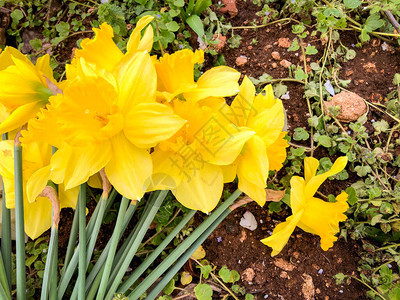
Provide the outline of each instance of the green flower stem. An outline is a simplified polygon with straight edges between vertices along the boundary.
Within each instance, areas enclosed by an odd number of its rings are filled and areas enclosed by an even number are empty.
[[[6,196],[4,192],[4,183],[3,186],[3,190],[2,213],[2,218],[1,241],[1,252],[4,263],[4,266],[8,285],[8,289],[4,290],[11,290],[11,271],[12,265],[11,260],[12,262],[11,233],[11,215],[10,210],[6,206]],[[8,134],[6,133],[2,135],[2,140],[8,140]]]
[[[56,299],[57,297],[57,292],[58,272],[58,226],[55,231],[56,231],[55,236],[54,248],[52,256],[51,269],[50,283],[49,290],[49,299]]]
[[[234,201],[240,196],[242,192],[240,190],[236,190],[233,194],[210,215],[200,226],[177,247],[172,251],[170,255],[149,274],[135,289],[129,296],[129,299],[138,299],[168,268],[189,248],[192,244],[196,242],[205,231],[216,221]]]
[[[101,267],[100,272],[99,270],[98,274],[93,282],[89,291],[87,295],[86,300],[93,300],[96,295],[99,286],[102,278],[102,274],[103,274],[105,268],[105,264],[104,263]]]
[[[76,208],[75,211],[73,220],[69,239],[65,258],[63,267],[61,271],[61,276],[63,276],[70,262],[73,255],[77,239],[78,231],[78,216]]]
[[[17,135],[14,148],[14,161],[15,195],[15,205],[16,227],[16,272],[17,294],[17,300],[22,300],[26,299],[26,282],[25,259],[25,243],[24,220],[23,193],[23,185],[22,162],[22,147],[19,141],[19,136]]]
[[[77,282],[78,286],[78,300],[85,300],[85,290],[86,268],[86,260],[87,262],[86,255],[86,183],[82,184],[81,183],[78,202],[78,210],[79,232],[79,242],[81,246],[79,249],[79,257],[78,278]]]
[[[149,293],[146,298],[146,300],[154,300],[157,296],[175,275],[183,266],[187,261],[200,246],[214,230],[230,213],[231,211],[228,207],[200,236],[187,250],[178,260],[170,270],[165,274],[161,280]],[[131,297],[128,298],[131,299]]]
[[[116,251],[117,246],[120,239],[123,224],[123,220],[126,212],[129,201],[127,198],[123,197],[121,202],[117,219],[113,234],[111,238],[111,244],[107,259],[106,261],[104,270],[102,276],[100,285],[96,299],[100,300],[104,299],[105,294],[107,285],[111,271],[111,269]]]
[[[98,287],[100,283],[101,276],[102,275],[98,276],[101,272],[103,266],[108,254],[108,252],[110,248],[111,242],[109,241],[104,249],[101,254],[95,265],[91,271],[88,277],[87,277],[85,290],[87,293],[91,286],[95,285],[94,281],[97,280],[97,276],[99,277],[97,286],[95,290],[96,292]],[[131,202],[127,211],[125,214],[123,225],[123,231],[122,229],[121,234],[120,239],[122,235],[122,234],[126,229],[133,216],[137,206],[135,202]],[[76,286],[75,286],[72,294],[71,299],[75,299],[76,298],[77,290]],[[95,295],[94,293],[93,298]]]
[[[57,273],[58,272],[54,273],[54,265],[57,265],[57,261],[58,261],[57,257],[58,231],[58,227],[52,226],[50,239],[48,251],[43,278],[42,288],[41,293],[41,300],[46,300],[49,298],[50,282],[51,282],[53,277],[57,277]]]
[[[118,293],[125,293],[148,268],[168,245],[176,236],[189,221],[195,214],[196,212],[195,210],[191,210],[181,221],[178,225],[174,227],[174,228],[162,242],[134,271],[130,276],[121,286],[118,290]]]
[[[0,299],[4,299],[11,300],[11,296],[10,289],[9,290],[7,275],[5,269],[3,260],[1,254],[0,256],[0,287],[3,291],[5,296],[4,298],[2,293],[1,292],[2,298]]]
[[[168,191],[156,191],[152,192],[150,198],[146,207],[148,207],[141,217],[139,222],[135,230],[135,234],[134,238],[130,244],[127,248],[128,252],[127,254],[122,256],[121,259],[122,263],[117,265],[114,272],[111,276],[112,280],[107,288],[107,292],[106,299],[112,299],[113,296],[121,282],[122,279],[129,265],[137,251],[150,225],[159,209],[161,205],[168,193]]]
[[[78,245],[69,262],[67,267],[64,266],[63,270],[66,270],[62,274],[59,285],[58,292],[58,299],[62,299],[66,289],[72,277],[76,270],[78,264],[79,256],[79,251],[80,245]],[[92,235],[94,236],[95,223],[99,215],[100,206],[103,205],[101,199],[100,199],[90,219],[86,228],[87,236],[91,237]],[[101,217],[101,221],[103,220],[105,212],[108,211],[107,207],[110,208],[117,195],[117,193],[114,189],[108,198],[106,209]],[[72,253],[76,242],[76,236],[75,238],[75,242],[71,244]],[[78,207],[74,215],[78,216],[79,212]],[[78,287],[76,284],[74,288],[76,291]],[[99,232],[95,233],[96,237]],[[70,246],[70,240],[69,243]]]

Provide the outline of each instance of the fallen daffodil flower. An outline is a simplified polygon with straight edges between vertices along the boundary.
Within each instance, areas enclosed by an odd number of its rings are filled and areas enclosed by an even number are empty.
[[[339,157],[332,166],[330,170],[322,174],[316,175],[319,164],[318,160],[310,156],[304,160],[305,168],[305,179],[298,176],[293,176],[291,180],[291,196],[290,200],[292,212],[292,216],[288,217],[286,221],[276,226],[271,236],[260,241],[273,249],[271,255],[272,256],[279,254],[286,244],[295,228],[297,226],[307,232],[321,236],[321,248],[325,251],[333,246],[333,242],[337,240],[335,234],[339,232],[339,222],[346,220],[347,216],[344,214],[349,206],[347,202],[348,193],[342,192],[336,198],[337,202],[327,202],[314,197],[314,195],[319,187],[327,178],[336,174],[343,170],[348,162],[347,157]]]

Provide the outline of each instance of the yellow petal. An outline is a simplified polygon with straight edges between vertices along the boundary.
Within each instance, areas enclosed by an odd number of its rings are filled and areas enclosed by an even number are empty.
[[[51,227],[52,217],[51,213],[52,209],[51,207],[51,203],[49,199],[44,197],[38,197],[35,202],[31,203],[24,202],[24,214],[25,232],[31,239],[35,239],[39,237],[43,233]]]
[[[71,189],[65,190],[65,188],[63,184],[62,183],[59,187],[59,193],[60,207],[62,208],[66,207],[70,207],[74,209],[76,208],[76,205],[78,197],[79,191],[79,187],[76,187]]]
[[[137,23],[130,36],[127,46],[127,52],[130,53],[134,51],[142,51],[146,50],[150,52],[153,42],[153,30],[151,26],[148,27],[145,32],[143,36],[143,38],[141,38],[141,31],[155,18],[151,16],[143,16]]]
[[[253,111],[257,113],[259,113],[267,109],[269,109],[276,104],[279,100],[275,99],[273,91],[272,85],[267,85],[262,92],[257,95],[254,100],[253,105]]]
[[[273,231],[271,236],[260,241],[273,249],[271,255],[272,256],[279,254],[289,240],[290,236],[294,230],[303,214],[303,211],[299,211],[299,212],[287,218],[285,222],[278,224]]]
[[[32,174],[28,180],[26,185],[26,189],[27,199],[29,203],[33,203],[41,192],[43,191],[47,184],[49,180],[51,171],[50,170],[50,166],[46,166],[46,167],[41,168]]]
[[[239,181],[239,189],[246,193],[251,198],[257,202],[261,206],[265,205],[266,197],[265,188],[269,170],[268,165],[268,159],[264,143],[261,138],[257,136],[254,136],[247,141],[240,156],[238,166],[237,173]]]
[[[203,167],[198,169],[190,170],[189,176],[184,178],[175,190],[172,191],[178,201],[186,207],[195,210],[199,210],[205,213],[212,211],[218,203],[222,194],[223,186],[223,176],[221,167],[205,163]]]
[[[221,165],[226,165],[232,163],[238,156],[247,140],[249,140],[254,134],[254,132],[244,127],[239,128],[230,123],[225,122],[222,118],[218,119],[215,115],[209,118],[209,120],[205,122],[203,127],[196,133],[194,137],[198,146],[197,146],[206,162]]]
[[[233,162],[235,163],[233,163],[229,165],[221,166],[221,168],[223,172],[224,183],[226,183],[234,181],[236,177],[237,171],[237,163]]]
[[[140,148],[148,148],[156,146],[159,142],[169,138],[173,135],[184,125],[186,121],[173,113],[173,110],[169,107],[165,105],[157,103],[142,103],[132,108],[126,115],[125,119],[124,132],[127,138],[135,145]]]
[[[337,159],[332,166],[330,170],[322,174],[314,176],[315,177],[310,178],[306,185],[305,190],[305,197],[309,198],[313,196],[316,192],[321,184],[329,177],[334,175],[338,173],[344,169],[346,165],[348,160],[346,156],[342,156]]]
[[[55,83],[53,76],[53,71],[51,67],[50,66],[50,56],[47,54],[43,56],[38,58],[36,63],[36,67],[43,77],[43,75],[45,76],[54,83]]]
[[[231,111],[229,113],[229,118],[235,125],[240,126],[247,126],[247,122],[249,114],[253,109],[253,102],[255,95],[255,88],[253,84],[247,76],[245,76],[239,90],[239,94],[235,98],[230,107]]]
[[[280,136],[284,126],[284,116],[282,103],[280,100],[274,105],[268,109],[264,109],[263,111],[259,111],[259,113],[253,117],[249,118],[247,125],[249,127],[256,131],[257,135],[258,135],[262,138],[264,142],[266,147],[268,147],[274,143]]]
[[[305,205],[307,205],[307,200],[305,197],[304,192],[305,184],[304,179],[298,176],[293,176],[290,181],[291,188],[290,197],[290,204],[293,214],[297,213],[300,209],[304,208]]]
[[[287,132],[281,132],[280,135],[276,141],[268,147],[266,148],[269,162],[269,169],[277,171],[281,169],[285,160],[287,156],[286,148],[290,145],[288,143],[284,138]]]
[[[30,119],[34,118],[39,111],[44,105],[43,103],[39,102],[31,102],[26,104],[19,107],[10,114],[0,125],[0,134],[11,131],[20,127],[27,123]]]
[[[144,52],[134,52],[125,57],[119,66],[118,75],[119,92],[118,99],[118,105],[122,113],[129,111],[129,108],[140,103],[147,103],[155,101],[156,81],[156,72],[149,55]]]
[[[190,92],[184,93],[184,97],[188,100],[194,101],[198,101],[205,98],[213,96],[214,97],[222,97],[233,96],[238,92],[239,88],[238,81],[240,77],[240,73],[232,68],[224,66],[218,66],[220,67],[215,67],[207,71],[201,76],[197,82],[197,88]]]
[[[308,183],[312,177],[313,178],[315,176],[319,165],[319,160],[313,157],[307,157],[305,158],[304,159],[304,173],[305,183]]]
[[[30,62],[28,58],[15,48],[7,46],[1,53],[0,56],[0,71],[3,70],[12,65],[14,65],[14,63],[12,59],[12,55],[13,56],[28,63]]]
[[[87,184],[91,187],[93,188],[102,189],[103,185],[102,186],[102,181],[101,177],[99,173],[97,173],[89,177]]]
[[[51,157],[51,180],[58,184],[64,181],[66,189],[70,189],[79,185],[87,181],[89,177],[98,172],[110,161],[112,155],[110,142],[102,142],[104,143],[89,144],[84,147],[75,147],[64,145]]]
[[[347,199],[348,195],[344,192],[336,197],[337,201],[333,203],[324,201],[317,198],[308,199],[303,215],[298,225],[302,229],[308,232],[319,235],[321,238],[321,248],[326,251],[328,249],[333,246],[333,242],[337,240],[335,234],[339,232],[339,222],[346,220],[347,216],[343,213],[348,209]]]
[[[112,138],[112,156],[105,168],[105,171],[110,182],[119,193],[129,199],[136,200],[140,200],[143,196],[151,180],[152,168],[152,163],[150,155],[147,150],[139,149],[126,138],[122,132]]]
[[[93,28],[95,35],[94,39],[84,39],[81,43],[81,49],[75,50],[75,57],[79,58],[82,57],[89,62],[94,63],[103,68],[111,72],[114,68],[120,61],[123,57],[123,53],[121,51],[114,42],[112,38],[114,36],[112,27],[106,23],[104,23],[99,27],[101,29]]]

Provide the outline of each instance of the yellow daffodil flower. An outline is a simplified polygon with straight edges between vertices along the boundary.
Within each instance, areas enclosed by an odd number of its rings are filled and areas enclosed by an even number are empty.
[[[49,54],[39,58],[38,59],[35,67],[24,55],[17,50],[11,47],[6,47],[4,51],[0,54],[0,103],[6,110],[9,115],[5,120],[0,123],[0,134],[11,131],[20,127],[26,123],[35,116],[38,111],[48,103],[48,99],[53,93],[49,87],[50,82],[55,83],[52,70],[49,64]]]
[[[62,139],[53,139],[49,136],[49,142],[58,143],[59,150],[51,158],[51,180],[57,184],[64,182],[68,189],[76,186],[87,181],[89,177],[105,168],[105,172],[110,182],[118,192],[127,198],[137,200],[141,199],[151,180],[152,172],[152,164],[149,149],[157,145],[160,141],[168,139],[182,127],[186,121],[176,115],[171,108],[155,101],[156,79],[156,73],[149,54],[144,51],[136,51],[124,57],[116,70],[116,85],[112,84],[101,76],[95,76],[79,77],[74,80],[64,89],[63,94],[59,94],[51,99],[52,105],[41,115],[41,119],[34,122],[28,127],[28,132],[38,130],[33,136],[39,137],[45,126],[51,126],[51,122],[55,122],[58,132]]]
[[[344,192],[340,193],[336,198],[336,202],[332,203],[313,197],[318,188],[327,178],[336,174],[343,170],[347,163],[347,157],[339,157],[328,172],[317,175],[316,174],[319,165],[319,161],[314,158],[310,157],[304,159],[305,167],[305,179],[294,175],[291,180],[291,196],[290,200],[291,204],[292,214],[286,221],[276,226],[271,236],[260,241],[273,249],[271,256],[277,255],[283,249],[296,226],[310,233],[319,235],[321,238],[321,248],[325,251],[333,246],[333,242],[337,240],[335,234],[339,232],[339,222],[346,220],[347,216],[343,213],[348,209],[347,199],[348,195]]]
[[[285,119],[281,100],[275,99],[271,85],[267,86],[262,93],[255,96],[255,88],[253,84],[246,75],[240,87],[239,93],[235,98],[231,105],[224,110],[224,114],[238,127],[245,126],[256,132],[255,135],[247,141],[238,157],[233,164],[224,168],[225,182],[233,181],[237,174],[239,181],[238,187],[261,206],[265,205],[266,197],[266,182],[269,170],[277,170],[281,168],[286,156],[286,148],[288,144],[283,138],[287,132],[282,132]]]
[[[45,197],[39,196],[47,184],[49,177],[49,172],[45,176],[43,171],[49,163],[52,151],[49,145],[41,143],[32,143],[23,146],[23,155],[22,159],[23,173],[24,199],[23,198],[24,208],[24,216],[25,232],[30,238],[35,239],[51,227],[52,219],[52,206],[50,200]],[[6,206],[11,209],[15,208],[14,159],[14,141],[8,140],[0,142],[0,174],[3,179],[6,202]],[[70,207],[75,208],[79,189],[77,188],[66,191],[62,184],[59,188],[59,195],[60,207]]]
[[[170,54],[166,54],[158,60],[153,60],[157,71],[158,81],[157,91],[159,99],[164,99],[170,101],[178,95],[182,95],[186,100],[197,101],[209,97],[223,97],[236,95],[239,87],[237,82],[240,77],[240,73],[233,69],[225,66],[214,67],[201,75],[197,82],[194,81],[194,68],[195,64],[201,64],[204,60],[204,52],[200,50],[193,51],[186,49]]]
[[[208,213],[216,206],[221,196],[223,188],[223,172],[221,166],[232,163],[240,153],[245,142],[254,135],[254,132],[244,127],[238,128],[227,119],[218,109],[214,109],[207,106],[201,106],[197,103],[192,101],[183,101],[176,99],[171,103],[175,113],[188,121],[173,137],[157,146],[152,154],[154,169],[153,181],[149,190],[170,189],[178,201],[188,208]]]

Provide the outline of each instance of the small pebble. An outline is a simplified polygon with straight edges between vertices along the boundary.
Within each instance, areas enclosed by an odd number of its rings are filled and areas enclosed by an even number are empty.
[[[339,293],[343,293],[343,290],[339,290]]]
[[[375,119],[371,119],[371,122],[374,123],[375,121]]]
[[[319,269],[318,274],[322,274],[323,273],[323,269]]]
[[[388,268],[391,269],[392,267],[392,265],[391,264],[387,264]]]
[[[259,222],[262,224],[263,222],[263,220],[261,218]]]

